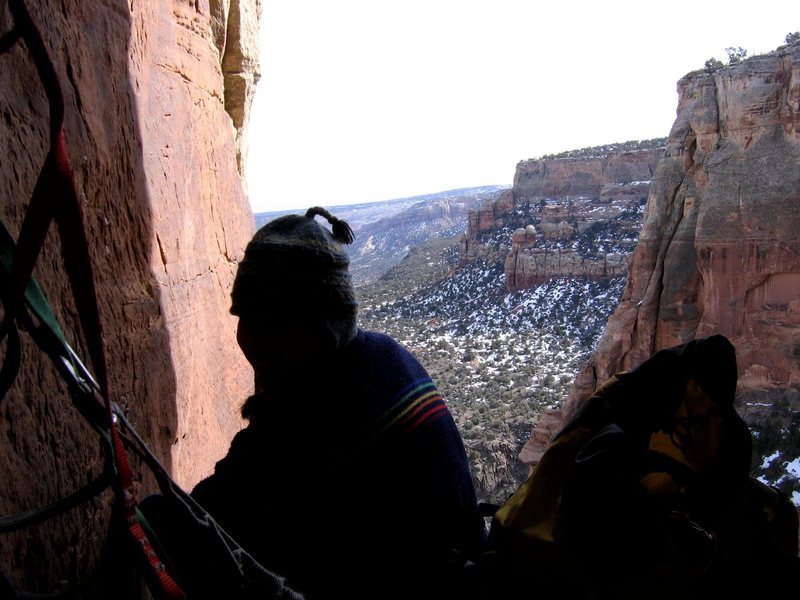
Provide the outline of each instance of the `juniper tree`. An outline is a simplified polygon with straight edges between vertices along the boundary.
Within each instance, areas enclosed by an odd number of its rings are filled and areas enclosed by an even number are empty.
[[[747,57],[748,50],[739,47],[737,48],[733,47],[729,47],[725,49],[728,56],[728,64],[732,65],[740,62]]]

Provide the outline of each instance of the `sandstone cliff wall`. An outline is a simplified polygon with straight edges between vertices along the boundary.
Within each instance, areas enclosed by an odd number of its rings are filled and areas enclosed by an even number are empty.
[[[623,251],[613,250],[578,252],[574,246],[577,239],[594,225],[611,222],[617,236],[626,237],[641,225],[641,213],[638,209],[647,195],[651,178],[664,149],[652,149],[580,158],[553,158],[523,161],[517,165],[514,186],[495,201],[488,201],[478,210],[469,210],[467,231],[459,242],[459,262],[461,266],[480,259],[503,264],[508,292],[536,286],[556,277],[583,277],[595,279],[606,279],[625,275],[631,243]]]
[[[513,190],[505,190],[497,200],[486,200],[478,210],[470,209],[467,215],[467,230],[460,240],[459,245],[459,262],[461,266],[473,262],[478,258],[487,258],[493,261],[503,261],[508,245],[503,245],[498,248],[492,248],[480,242],[477,238],[479,234],[494,231],[503,227],[509,223],[515,209]]]
[[[29,10],[41,29],[62,84],[66,102],[66,136],[91,246],[115,400],[126,409],[132,422],[181,484],[188,487],[210,471],[241,424],[236,408],[251,388],[251,373],[235,345],[235,321],[227,312],[232,277],[254,226],[237,165],[257,66],[256,40],[258,0],[142,2],[74,0],[62,3],[28,0]],[[81,422],[48,362],[24,339],[22,374],[0,407],[0,514],[12,514],[50,502],[78,488],[103,467],[96,435]],[[16,236],[47,147],[48,106],[26,48],[19,45],[0,58],[0,139],[4,139],[4,159],[0,165],[0,215]],[[98,499],[44,525],[0,537],[0,567],[19,585],[46,592],[65,582],[84,582],[93,573],[108,525],[109,491]],[[85,356],[53,227],[35,272],[76,350]],[[7,6],[0,6],[0,32],[12,26]],[[139,483],[142,494],[153,488],[146,475]]]
[[[679,80],[678,115],[670,133],[666,154],[652,181],[643,229],[632,258],[628,284],[619,308],[612,316],[590,366],[581,377],[573,404],[615,371],[633,367],[659,349],[713,333],[725,334],[736,345],[741,391],[800,386],[800,365],[797,361],[800,338],[800,45],[795,44],[710,74],[697,72]]]
[[[711,73],[695,72],[678,81],[679,101],[677,118],[670,132],[666,154],[653,176],[643,228],[631,260],[626,290],[590,362],[579,376],[561,418],[568,418],[598,385],[615,372],[632,368],[660,349],[714,333],[726,335],[736,347],[739,376],[738,405],[745,415],[758,407],[747,399],[788,399],[790,412],[800,410],[800,204],[800,44],[795,44]],[[536,429],[522,457],[534,463],[544,447]]]
[[[515,201],[521,203],[545,197],[588,196],[599,196],[604,186],[612,182],[618,183],[640,181],[650,181],[662,154],[662,150],[646,150],[634,152],[625,152],[585,158],[567,158],[537,159],[522,161],[517,165],[513,186]]]

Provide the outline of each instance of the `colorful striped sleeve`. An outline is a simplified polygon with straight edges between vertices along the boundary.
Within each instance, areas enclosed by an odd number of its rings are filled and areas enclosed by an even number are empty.
[[[413,382],[390,400],[388,409],[371,423],[369,428],[374,438],[390,431],[411,432],[425,424],[430,423],[449,413],[448,409],[434,383],[428,377]]]

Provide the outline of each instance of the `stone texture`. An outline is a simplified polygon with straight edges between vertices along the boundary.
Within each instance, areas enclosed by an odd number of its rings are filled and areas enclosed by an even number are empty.
[[[489,249],[476,242],[476,238],[480,233],[489,232],[501,227],[506,223],[505,219],[514,211],[514,201],[513,190],[505,190],[496,201],[486,200],[479,210],[469,210],[467,219],[468,227],[467,231],[459,243],[459,264],[463,266],[479,257],[491,256],[496,260],[501,256],[505,254],[506,248],[499,249]]]
[[[581,256],[572,248],[563,248],[558,244],[540,245],[541,241],[548,242],[569,241],[582,232],[592,223],[616,217],[626,204],[607,205],[590,202],[562,202],[541,207],[542,218],[537,232],[532,224],[516,231],[512,238],[512,243],[504,263],[507,291],[514,291],[536,286],[556,277],[578,277],[594,279],[604,279],[626,275],[628,255],[614,252],[601,254],[595,258]],[[638,189],[644,186],[634,185]]]
[[[555,410],[548,410],[543,413],[537,421],[536,426],[532,431],[530,440],[525,444],[519,454],[519,461],[529,466],[537,464],[540,460],[551,438],[562,428],[563,424],[561,417],[561,411]]]
[[[514,291],[536,286],[556,277],[583,277],[597,279],[625,276],[627,269],[628,253],[606,252],[592,257],[582,256],[562,242],[569,242],[596,223],[615,220],[614,226],[623,229],[638,230],[640,219],[627,220],[621,215],[626,211],[633,213],[649,192],[649,180],[621,181],[603,179],[607,176],[620,176],[620,169],[598,170],[596,184],[592,190],[598,196],[569,198],[530,198],[515,186],[494,202],[488,201],[478,210],[469,212],[467,233],[461,238],[459,248],[459,265],[463,266],[480,258],[492,262],[502,262],[506,278],[506,290]],[[658,150],[623,153],[630,165],[648,164],[659,152]],[[586,159],[591,169],[603,163],[599,158],[568,160],[572,173],[582,173],[581,162]],[[515,227],[510,235],[498,244],[497,239],[504,227]],[[540,221],[536,226],[525,220],[540,209]],[[518,168],[526,168],[532,162],[540,163],[546,166],[552,159],[519,163]],[[643,157],[639,163],[630,157],[640,153]],[[559,170],[559,177],[568,177],[568,171]],[[610,164],[618,162],[607,156],[604,161]],[[570,187],[565,180],[557,185]]]
[[[634,366],[657,350],[715,332],[728,336],[736,347],[741,390],[800,385],[800,372],[796,348],[800,346],[800,188],[800,46],[794,45],[711,74],[693,73],[679,81],[678,116],[669,136],[666,156],[653,179],[644,226],[632,260],[628,284],[619,309],[613,314],[593,360],[588,382],[580,382],[586,391],[614,372]]]
[[[245,125],[250,92],[228,101],[225,73],[236,73],[234,55],[220,54],[219,38],[230,49],[238,44],[235,33],[215,21],[208,2],[93,2],[86,0],[58,3],[28,0],[30,11],[42,30],[63,87],[66,103],[66,136],[91,246],[114,399],[127,410],[130,419],[180,484],[188,487],[210,471],[241,424],[236,408],[252,387],[252,375],[235,344],[235,320],[227,313],[229,286],[254,226],[237,165],[237,142],[231,113]],[[50,365],[25,338],[23,368],[17,383],[0,406],[0,514],[12,514],[41,505],[78,488],[103,466],[96,435],[78,417]],[[26,50],[19,46],[0,58],[0,131],[5,159],[0,167],[1,216],[16,236],[46,151],[48,106]],[[83,582],[93,571],[108,526],[109,493],[47,524],[0,537],[0,568],[21,585],[40,592],[58,588],[60,582]],[[53,227],[35,272],[77,352],[85,355]],[[258,2],[230,2],[226,14],[232,15],[234,3],[253,32]],[[136,469],[137,485],[142,494],[153,489],[152,480]],[[0,6],[0,30],[5,31],[11,22],[6,5]],[[258,72],[251,63],[240,71]]]
[[[259,49],[258,40],[261,8],[259,0],[210,0],[209,5],[213,40],[222,59],[221,63],[224,79],[224,106],[231,118],[234,129],[237,148],[237,163],[240,174],[244,174],[247,144],[247,125],[257,83],[260,77]]]
[[[518,246],[512,243],[512,250],[508,253],[504,266],[506,277],[506,290],[513,291],[534,287],[556,277],[578,277],[594,279],[603,279],[626,276],[628,255],[613,253],[606,254],[596,259],[582,257],[572,249],[553,249],[530,247],[521,244]]]
[[[695,72],[680,80],[677,118],[670,133],[666,154],[653,177],[643,229],[632,257],[627,287],[588,366],[580,373],[564,411],[567,419],[594,389],[614,373],[634,367],[656,351],[696,337],[719,333],[728,337],[736,347],[739,376],[738,403],[745,406],[747,397],[796,396],[800,385],[800,136],[800,44],[795,44],[712,73]]]
[[[515,482],[526,479],[526,467],[514,459],[517,451],[517,444],[511,440],[505,439],[496,439],[492,440],[465,440],[468,453],[472,456],[471,463],[472,472],[478,497],[490,502],[502,503],[517,489]]]
[[[534,159],[518,162],[515,174],[513,186],[515,201],[519,203],[529,202],[542,197],[599,196],[604,186],[609,182],[620,182],[650,181],[662,154],[660,150],[615,153],[597,157],[579,158]]]

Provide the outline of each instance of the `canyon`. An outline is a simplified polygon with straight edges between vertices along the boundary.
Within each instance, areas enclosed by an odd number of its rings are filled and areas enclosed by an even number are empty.
[[[494,201],[486,201],[480,209],[469,212],[466,232],[460,240],[459,263],[462,267],[479,258],[503,264],[508,292],[530,288],[557,277],[582,277],[594,279],[607,279],[626,276],[628,256],[632,250],[640,229],[642,212],[652,176],[663,153],[665,139],[649,140],[635,150],[601,147],[584,149],[580,156],[556,157],[522,161],[517,166],[513,186]],[[601,229],[608,229],[605,246],[597,235]]]
[[[361,238],[364,275],[365,320],[388,330],[422,357],[453,407],[483,496],[496,500],[513,490],[565,419],[611,374],[634,366],[661,348],[719,332],[735,343],[739,373],[737,405],[755,432],[763,470],[777,468],[769,482],[778,482],[798,445],[800,372],[800,43],[712,71],[693,72],[680,80],[677,118],[667,138],[520,161],[511,188],[463,193],[436,206],[409,204],[416,216],[396,212]],[[252,373],[237,349],[228,296],[237,264],[255,227],[242,178],[250,106],[260,67],[257,59],[258,0],[154,3],[26,2],[46,41],[65,95],[67,145],[89,236],[114,398],[179,484],[188,488],[211,470],[240,426],[239,405],[252,389]],[[0,514],[15,514],[50,502],[79,488],[104,467],[96,435],[75,411],[53,368],[23,333],[22,371],[0,406]],[[45,524],[0,537],[0,567],[18,585],[38,593],[83,586],[99,568],[113,497],[110,491]],[[8,157],[0,166],[1,217],[17,236],[48,147],[48,105],[27,50],[19,44],[0,57],[0,129]],[[35,273],[78,355],[87,355],[55,227],[49,231]],[[135,488],[140,498],[155,490],[155,482],[137,462]],[[390,233],[412,234],[416,222],[425,222],[432,239],[412,238],[413,248]],[[376,248],[391,253],[396,263],[382,276],[372,262]],[[0,10],[0,25],[14,22],[5,4]],[[389,285],[405,290],[406,298],[388,295]],[[431,267],[429,280],[406,282]]]

